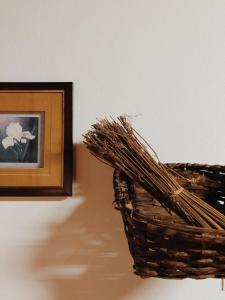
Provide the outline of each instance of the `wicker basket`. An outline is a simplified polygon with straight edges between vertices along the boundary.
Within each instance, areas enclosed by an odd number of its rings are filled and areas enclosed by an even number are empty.
[[[134,261],[134,273],[144,278],[151,277],[169,278],[174,279],[193,278],[197,279],[212,278],[221,278],[225,277],[225,231],[201,228],[187,225],[183,220],[168,209],[160,204],[152,195],[147,192],[135,182],[133,182],[122,172],[115,170],[114,175],[115,203],[115,207],[120,210],[123,219],[125,231],[128,241],[130,251]],[[225,166],[214,166],[194,164],[166,164],[171,168],[184,177],[190,179],[189,183],[180,176],[175,176],[180,184],[185,188],[201,197],[201,198],[224,214],[225,212]]]

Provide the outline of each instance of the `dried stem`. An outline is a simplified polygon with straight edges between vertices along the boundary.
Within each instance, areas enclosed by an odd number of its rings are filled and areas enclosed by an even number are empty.
[[[117,121],[104,119],[93,125],[91,130],[84,135],[85,140],[84,142],[91,153],[102,161],[108,164],[114,168],[119,168],[133,180],[138,182],[144,188],[155,196],[161,203],[184,219],[188,224],[208,228],[225,229],[225,216],[205,202],[196,195],[182,188],[173,175],[173,171],[167,166],[164,166],[159,160],[157,155],[150,145],[133,129],[131,125],[124,116],[120,116]],[[147,147],[153,152],[154,156],[148,152]]]

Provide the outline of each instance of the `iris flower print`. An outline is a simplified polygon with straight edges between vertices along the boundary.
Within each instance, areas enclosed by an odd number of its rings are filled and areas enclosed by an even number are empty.
[[[23,131],[23,129],[19,122],[10,122],[8,126],[6,128],[6,137],[2,140],[2,144],[5,150],[6,148],[12,147],[11,149],[16,153],[18,160],[18,161],[22,161],[25,156],[27,149],[27,147],[23,148],[23,144],[27,144],[29,140],[33,140],[37,137],[28,131]]]

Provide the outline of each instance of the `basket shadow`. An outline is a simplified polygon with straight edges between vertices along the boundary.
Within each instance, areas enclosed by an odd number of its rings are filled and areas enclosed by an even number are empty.
[[[123,230],[123,226],[121,217],[119,213],[113,209],[112,204],[113,199],[112,174],[113,170],[109,167],[103,164],[89,154],[85,146],[80,144],[76,146],[76,190],[75,197],[82,199],[80,206],[76,207],[67,219],[60,224],[52,228],[52,233],[50,238],[42,247],[37,255],[34,267],[40,278],[52,288],[53,300],[87,300],[91,299],[102,300],[114,300],[121,299],[129,294],[144,282],[133,274],[132,267],[132,259],[129,252],[126,239]]]

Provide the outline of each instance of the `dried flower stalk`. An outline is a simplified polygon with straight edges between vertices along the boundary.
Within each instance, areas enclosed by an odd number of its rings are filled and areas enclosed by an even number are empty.
[[[225,229],[225,216],[204,201],[196,195],[188,191],[181,187],[173,175],[169,168],[162,164],[154,151],[148,144],[132,127],[125,116],[120,116],[117,121],[113,120],[104,119],[93,125],[91,130],[84,135],[85,140],[84,142],[91,153],[102,161],[108,164],[114,168],[119,168],[133,180],[139,183],[145,189],[151,193],[163,204],[185,220],[188,224],[200,227],[220,229]],[[154,155],[149,153],[147,146],[153,151]]]

